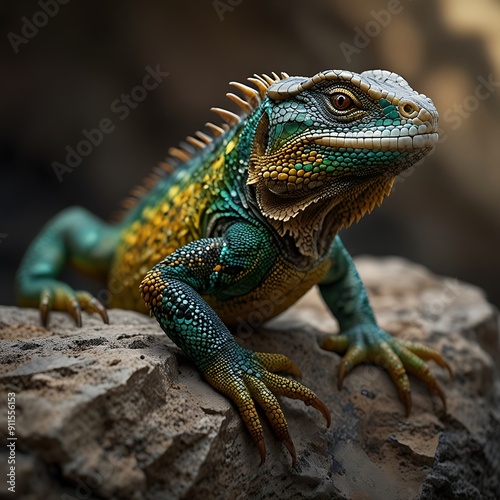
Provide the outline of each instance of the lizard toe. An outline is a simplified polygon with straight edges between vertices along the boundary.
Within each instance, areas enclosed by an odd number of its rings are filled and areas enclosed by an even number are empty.
[[[109,324],[109,319],[106,308],[94,297],[89,293],[85,291],[76,291],[76,297],[81,309],[87,312],[99,314],[105,324]]]
[[[244,375],[243,379],[252,396],[259,404],[263,409],[270,424],[273,430],[277,436],[283,443],[288,450],[292,458],[292,467],[294,467],[296,462],[296,454],[294,445],[289,433],[287,421],[277,399],[270,389],[260,380],[256,377],[249,375]]]
[[[444,392],[422,357],[412,351],[410,347],[416,347],[415,350],[422,353],[424,357],[436,355],[440,357],[438,353],[425,346],[403,342],[399,342],[394,348],[398,356],[401,360],[406,370],[424,382],[430,392],[435,394],[440,398],[445,410],[447,409],[446,401],[446,397]],[[443,364],[440,363],[442,367],[448,369],[451,375],[451,367],[443,360]],[[435,359],[429,357],[426,359]]]
[[[302,374],[300,370],[291,359],[286,356],[281,354],[269,353],[256,352],[255,354],[261,361],[266,370],[273,373],[286,373],[291,375],[297,378],[301,378]]]

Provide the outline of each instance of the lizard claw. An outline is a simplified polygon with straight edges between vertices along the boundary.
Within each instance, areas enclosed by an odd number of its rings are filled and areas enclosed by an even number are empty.
[[[259,452],[260,457],[261,461],[259,465],[259,467],[263,465],[265,463],[266,457],[266,449],[264,439],[260,439],[260,440],[255,442],[255,444]]]
[[[81,311],[81,309],[78,300],[74,299],[73,300],[69,300],[67,306],[67,310],[73,318],[78,328],[82,326]]]
[[[39,307],[41,319],[42,326],[46,328],[48,321],[49,312],[51,308],[52,298],[52,293],[47,289],[41,293]]]

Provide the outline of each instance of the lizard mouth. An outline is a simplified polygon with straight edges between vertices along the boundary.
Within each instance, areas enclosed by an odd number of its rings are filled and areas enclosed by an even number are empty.
[[[359,155],[367,158],[366,164],[343,167],[330,172],[326,169],[315,168],[310,165],[299,166],[295,165],[283,166],[278,155],[259,155],[257,151],[253,152],[250,159],[247,185],[254,185],[259,197],[264,198],[276,197],[272,204],[277,204],[282,209],[289,205],[291,209],[299,210],[326,197],[340,198],[354,188],[365,183],[371,184],[375,180],[382,182],[395,177],[426,155],[433,147],[437,141],[437,132],[412,137],[410,141],[403,141],[404,146],[396,147],[394,140],[387,146],[366,148],[362,138],[348,138],[350,146],[341,146],[342,142],[338,141],[339,147],[356,149]],[[327,145],[333,148],[332,138],[322,136],[314,140],[315,144]],[[380,162],[370,162],[370,155],[382,155]],[[316,158],[321,161],[321,157],[319,153]],[[395,162],[394,154],[398,155]]]
[[[397,151],[401,152],[406,151],[413,152],[421,149],[425,149],[434,147],[438,140],[438,132],[428,132],[418,133],[416,126],[414,135],[398,135],[387,137],[381,134],[377,135],[373,134],[360,134],[353,136],[339,134],[327,136],[316,134],[311,137],[314,143],[318,145],[336,148],[342,148],[365,149],[380,151]]]
[[[257,128],[249,164],[247,185],[263,186],[273,194],[284,198],[301,199],[315,199],[319,191],[328,190],[329,185],[350,182],[358,183],[362,179],[377,177],[394,177],[424,156],[434,147],[438,140],[438,135],[435,125],[429,122],[419,126],[403,127],[391,130],[391,135],[387,137],[387,130],[361,131],[356,134],[330,133],[307,130],[280,145],[279,151],[268,151],[269,135],[269,117],[264,113]]]

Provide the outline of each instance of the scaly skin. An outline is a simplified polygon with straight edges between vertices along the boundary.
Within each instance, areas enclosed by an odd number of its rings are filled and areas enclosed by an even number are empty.
[[[254,402],[262,407],[268,420],[295,460],[295,450],[276,394],[299,399],[321,411],[330,426],[330,412],[317,396],[301,384],[278,373],[301,374],[296,365],[284,355],[248,351],[235,342],[228,327],[241,328],[253,313],[263,320],[270,319],[294,304],[308,289],[317,284],[328,307],[338,320],[342,333],[325,338],[323,348],[344,354],[339,369],[339,385],[356,364],[368,359],[384,366],[392,377],[409,414],[411,402],[407,372],[413,373],[445,402],[445,396],[424,361],[431,359],[449,369],[440,354],[423,345],[397,340],[377,326],[363,286],[350,257],[336,233],[374,208],[390,191],[395,176],[427,154],[437,141],[437,113],[430,99],[413,91],[400,76],[382,70],[358,74],[331,70],[308,78],[276,75],[251,78],[258,90],[234,83],[245,98],[228,95],[245,110],[244,116],[218,111],[232,126],[225,131],[210,124],[213,138],[201,133],[187,141],[201,150],[189,158],[185,149],[172,151],[184,163],[171,173],[165,173],[116,226],[107,225],[80,208],[68,209],[51,221],[27,252],[17,275],[16,286],[20,304],[40,307],[44,325],[50,309],[69,311],[80,325],[80,309],[99,313],[107,323],[106,310],[86,292],[75,291],[57,279],[64,265],[71,264],[83,272],[107,279],[111,306],[152,313],[166,334],[190,357],[211,385],[234,400],[264,462],[265,454],[262,426]]]

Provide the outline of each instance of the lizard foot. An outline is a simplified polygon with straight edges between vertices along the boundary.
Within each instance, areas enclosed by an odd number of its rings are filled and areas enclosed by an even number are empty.
[[[57,283],[57,285],[44,287],[40,294],[39,308],[41,316],[42,325],[46,327],[48,322],[49,312],[52,310],[67,311],[74,319],[77,326],[81,327],[82,323],[81,316],[81,310],[99,314],[105,324],[109,324],[109,321],[106,309],[97,299],[87,292],[83,291],[74,291],[68,286],[62,283]]]
[[[406,372],[411,373],[420,379],[426,384],[429,391],[438,395],[446,411],[446,397],[435,377],[430,371],[425,361],[432,360],[452,374],[450,366],[438,352],[422,344],[398,339],[385,332],[373,324],[357,325],[338,335],[329,336],[322,342],[322,348],[344,355],[339,365],[338,386],[340,390],[346,375],[358,364],[366,360],[371,361],[385,368],[389,373],[398,390],[399,396],[406,408],[406,416],[410,416],[411,408],[411,398],[410,383]]]
[[[242,418],[251,435],[253,440],[259,451],[261,459],[261,466],[265,461],[266,451],[262,426],[256,409],[255,401],[262,407],[273,430],[288,450],[292,458],[292,467],[296,462],[296,452],[290,436],[286,419],[278,401],[275,395],[279,395],[301,400],[307,405],[311,405],[322,413],[329,428],[331,420],[329,411],[322,401],[308,388],[296,381],[277,374],[279,372],[284,372],[300,377],[300,371],[290,359],[281,354],[259,353],[247,350],[237,345],[231,345],[229,349],[223,351],[215,361],[204,371],[204,375],[211,385],[234,401],[238,408]]]

